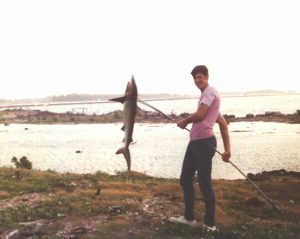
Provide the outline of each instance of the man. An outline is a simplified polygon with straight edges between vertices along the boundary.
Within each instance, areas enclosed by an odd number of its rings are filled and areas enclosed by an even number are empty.
[[[184,196],[184,203],[185,207],[184,216],[178,217],[172,217],[168,220],[172,222],[186,224],[192,226],[196,226],[194,210],[194,191],[193,182],[196,170],[197,171],[198,183],[204,199],[205,207],[204,223],[203,226],[206,230],[212,231],[216,231],[215,220],[215,196],[211,181],[211,177],[212,159],[215,153],[217,143],[213,130],[213,126],[216,121],[219,125],[225,151],[222,155],[223,162],[228,162],[231,155],[230,148],[230,142],[227,124],[227,122],[219,111],[220,107],[220,96],[216,89],[210,86],[208,82],[209,76],[207,67],[203,65],[199,65],[193,68],[191,73],[194,79],[195,85],[201,90],[201,94],[197,111],[183,119],[176,125],[184,130],[188,124],[192,123],[192,127],[190,133],[190,141],[187,147],[186,153],[184,157],[180,179],[180,183],[182,187]]]

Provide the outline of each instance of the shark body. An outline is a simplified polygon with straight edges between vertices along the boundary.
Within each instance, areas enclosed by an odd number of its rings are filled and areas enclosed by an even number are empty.
[[[124,131],[125,135],[123,142],[124,142],[124,146],[117,150],[115,154],[123,154],[125,158],[127,165],[128,171],[130,171],[131,167],[131,157],[129,149],[129,146],[132,141],[133,130],[134,128],[135,119],[137,108],[137,99],[138,95],[137,88],[133,75],[131,79],[128,83],[125,91],[125,95],[121,97],[112,99],[109,100],[114,101],[115,101],[119,102],[123,104],[123,120],[124,126],[123,124],[122,130]]]

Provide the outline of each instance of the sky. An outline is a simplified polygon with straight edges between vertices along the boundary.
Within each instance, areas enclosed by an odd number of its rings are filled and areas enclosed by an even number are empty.
[[[0,0],[0,99],[36,98],[57,95],[77,93],[92,94],[123,94],[127,83],[134,74],[139,93],[199,94],[199,90],[195,87],[190,72],[195,65],[204,64],[209,68],[209,83],[221,92],[227,92],[261,90],[300,91],[299,75],[300,65],[300,15],[297,1],[284,0],[243,0],[154,0],[148,1],[138,0]]]

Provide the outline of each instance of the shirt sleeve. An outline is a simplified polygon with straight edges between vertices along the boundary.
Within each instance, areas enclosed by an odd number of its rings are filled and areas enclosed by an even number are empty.
[[[213,91],[207,91],[203,93],[203,96],[199,103],[202,104],[204,104],[208,106],[209,108],[215,99],[216,97],[216,96]]]

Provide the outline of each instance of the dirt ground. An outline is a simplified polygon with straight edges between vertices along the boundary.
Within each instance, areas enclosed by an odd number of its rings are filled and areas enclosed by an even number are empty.
[[[173,224],[168,221],[168,217],[183,215],[183,196],[178,180],[154,178],[137,173],[131,174],[124,173],[114,176],[104,174],[88,175],[50,173],[31,170],[22,172],[22,179],[16,180],[14,176],[14,169],[2,169],[0,171],[0,238],[123,238],[131,238],[135,239],[146,238],[168,238],[186,238],[190,239],[199,238],[231,239],[244,238],[273,238],[300,238],[300,178],[299,173],[281,171],[250,175],[252,179],[276,205],[280,209],[281,213],[276,212],[273,207],[259,195],[255,191],[245,180],[214,180],[217,202],[216,214],[219,231],[213,234],[209,234],[201,228],[204,206],[203,199],[195,182],[197,219],[200,227],[194,228]]]

